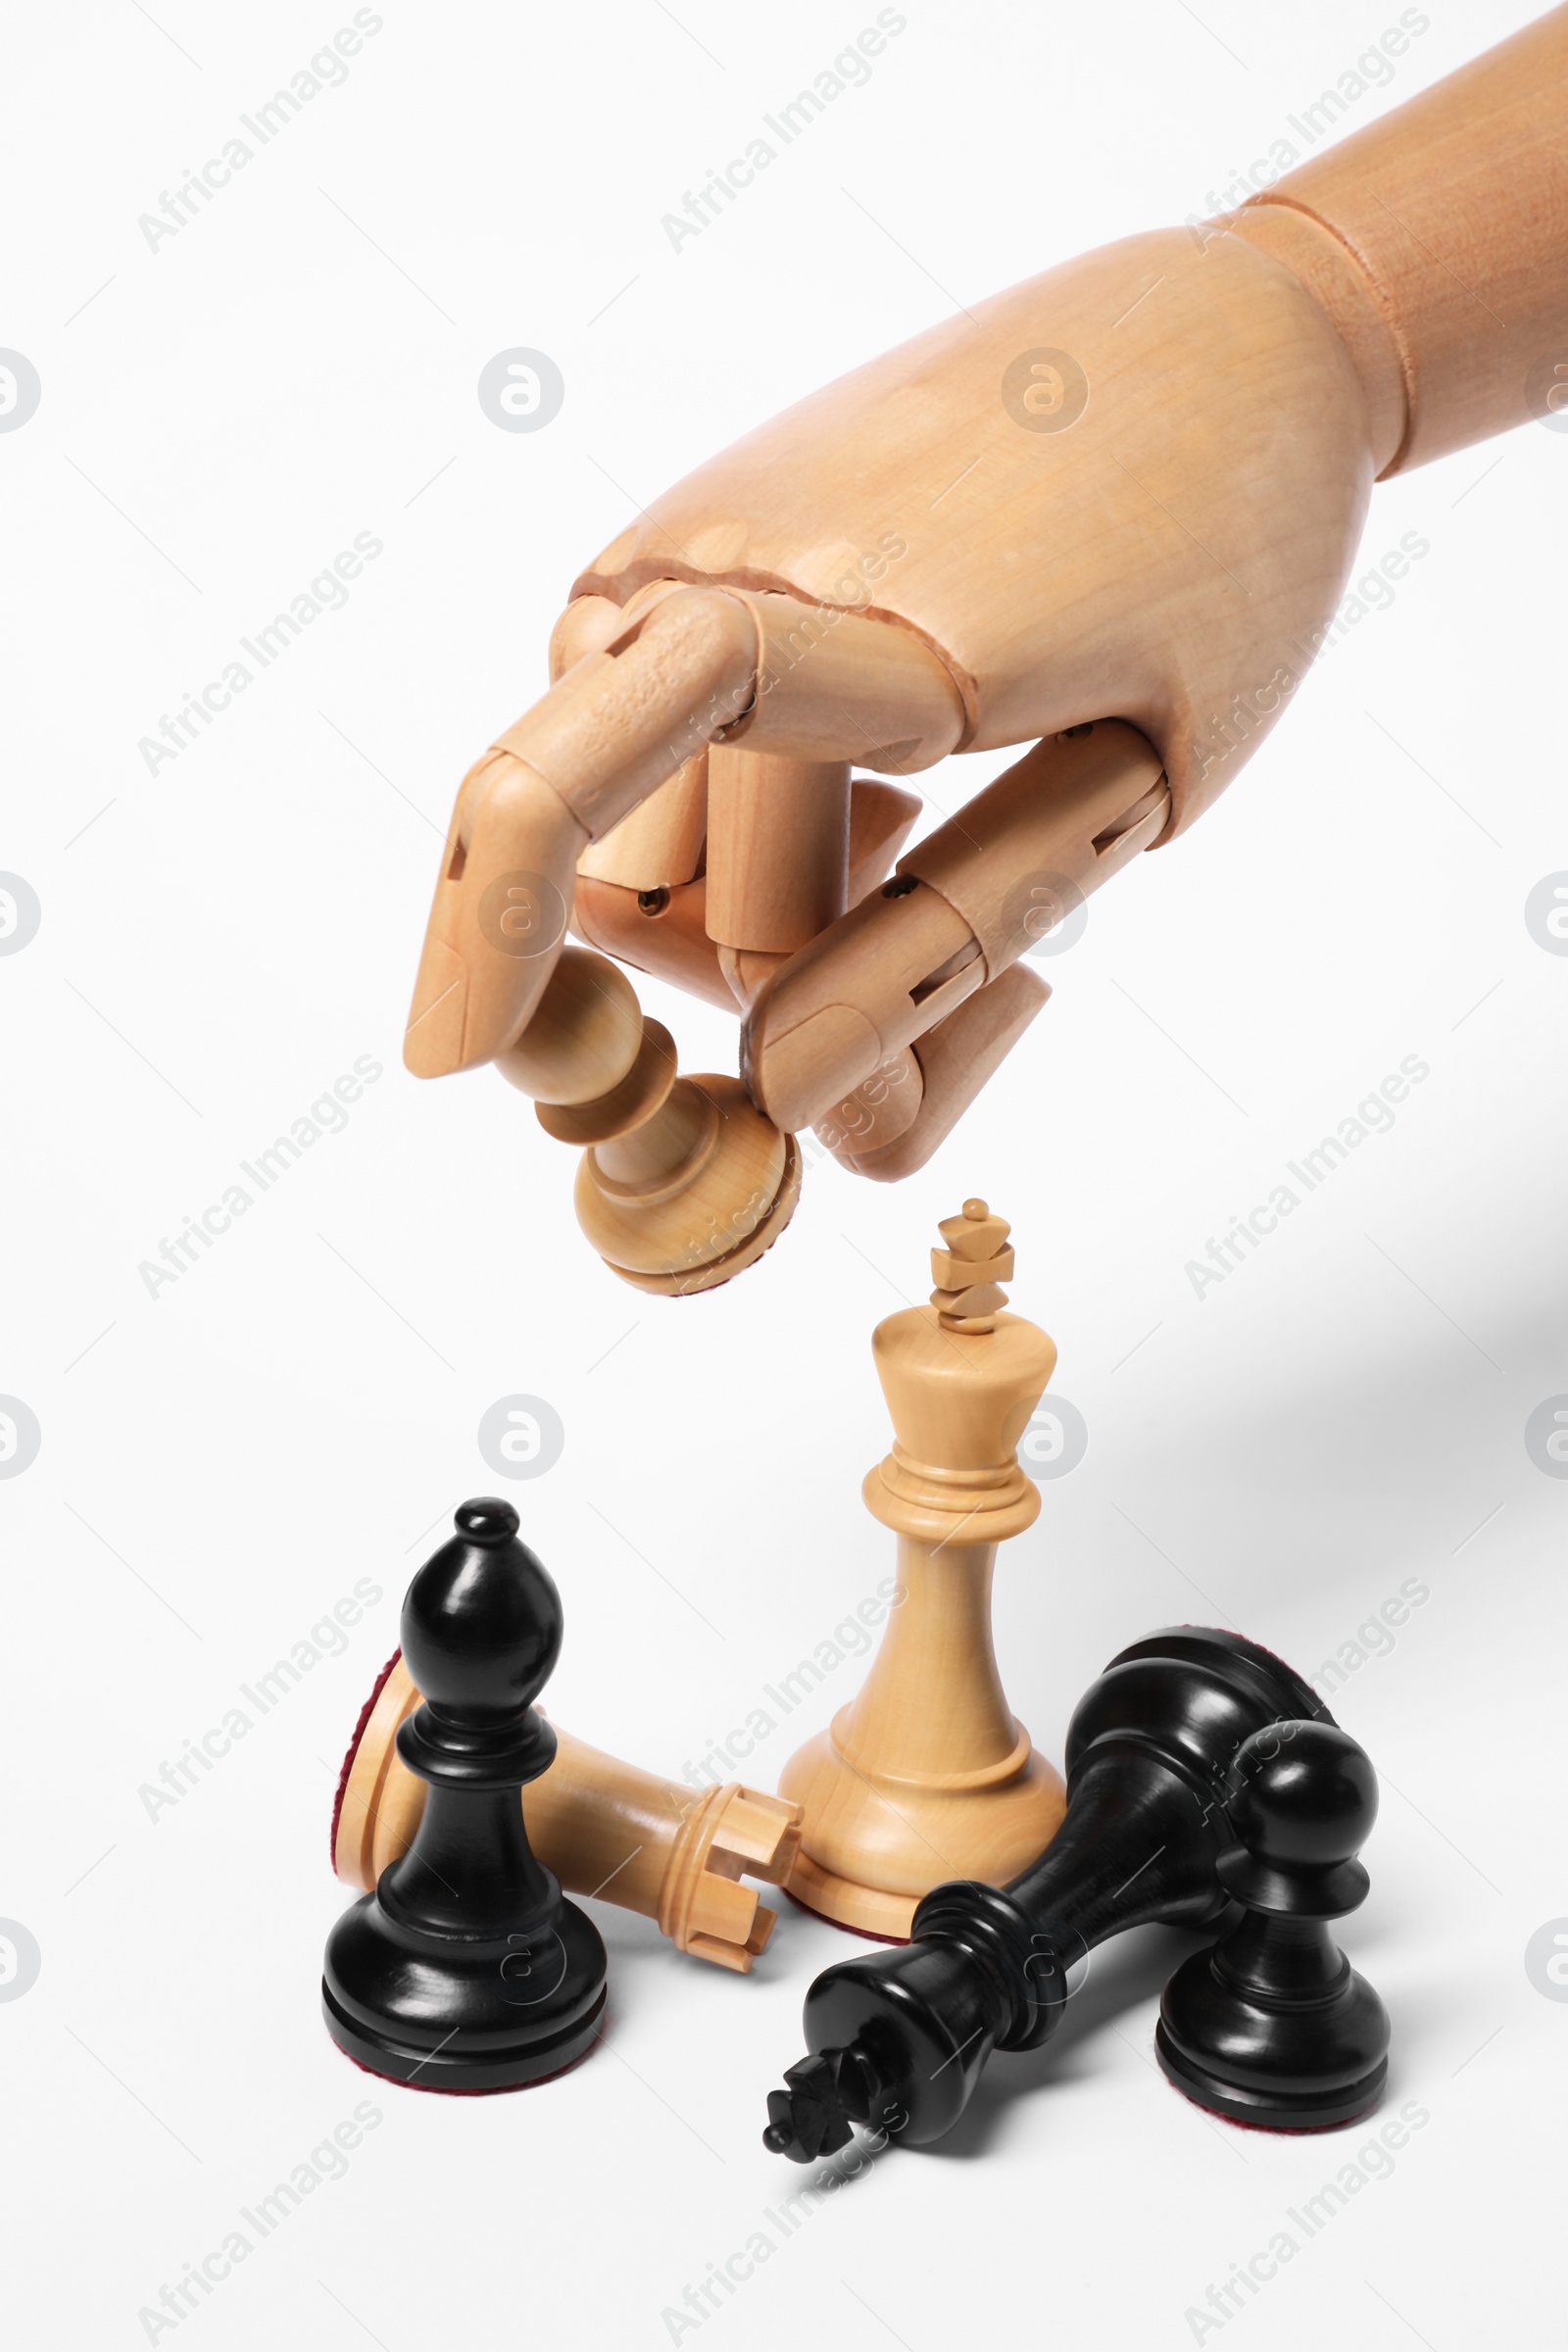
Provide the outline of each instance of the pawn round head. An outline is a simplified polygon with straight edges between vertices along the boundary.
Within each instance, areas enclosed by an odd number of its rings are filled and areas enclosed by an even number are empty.
[[[1272,1725],[1250,1736],[1236,1756],[1230,1813],[1235,1831],[1254,1857],[1280,1869],[1327,1867],[1351,1859],[1371,1833],[1379,1805],[1375,1772],[1363,1749],[1347,1733],[1328,1723],[1303,1720]]]
[[[464,1503],[454,1515],[458,1532],[418,1571],[406,1594],[401,1621],[402,1651],[419,1691],[439,1709],[461,1708],[501,1718],[528,1705],[547,1682],[560,1653],[564,1622],[559,1592],[544,1566],[517,1536],[519,1517],[510,1501],[480,1496]]]

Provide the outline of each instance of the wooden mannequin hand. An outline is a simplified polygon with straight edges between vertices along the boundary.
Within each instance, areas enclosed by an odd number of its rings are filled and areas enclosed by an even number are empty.
[[[1172,831],[1214,797],[1276,712],[1310,657],[1310,639],[1342,595],[1377,466],[1366,398],[1342,339],[1297,276],[1236,235],[1170,229],[1137,236],[1072,261],[991,299],[822,389],[710,462],[661,497],[581,574],[574,590],[619,604],[660,578],[731,582],[885,616],[938,651],[963,703],[962,751],[1025,742],[1112,714],[1136,724],[1159,750],[1173,790]],[[876,766],[869,740],[850,756]]]
[[[877,1014],[829,1020],[839,956],[864,954],[830,931],[812,947],[808,1004],[794,965],[779,971],[754,1020],[746,1066],[757,1099],[785,1127],[815,1119],[1032,943],[1030,877],[1054,874],[1090,888],[1109,869],[1092,844],[1111,828],[1124,856],[1189,820],[1218,790],[1283,708],[1344,585],[1374,474],[1368,406],[1343,341],[1296,275],[1237,237],[1171,230],[1134,238],[1033,279],[826,388],[675,486],[585,571],[556,639],[557,685],[466,780],[446,854],[410,1033],[409,1064],[426,1075],[494,1056],[525,1026],[564,931],[576,860],[682,765],[671,799],[702,790],[688,763],[708,746],[907,773],[953,751],[1030,741],[1113,715],[1132,724],[1085,810],[1046,760],[988,853],[986,926],[967,921],[962,855],[941,866],[958,933],[911,986],[978,935],[964,981],[902,1037]],[[704,821],[687,826],[687,871],[671,871],[645,814],[626,825],[620,888],[666,893],[695,876]],[[772,857],[811,862],[809,795],[792,812],[798,838],[765,844]],[[721,943],[738,952],[778,950],[778,936],[751,937],[733,913]],[[871,901],[883,926],[908,931],[911,900]],[[1165,774],[1171,790],[1122,826]],[[520,939],[510,949],[495,929],[511,912]],[[639,824],[653,862],[636,867]]]
[[[1297,691],[1344,587],[1375,477],[1525,418],[1535,378],[1568,329],[1568,8],[1562,8],[1218,223],[1129,238],[991,299],[809,397],[670,489],[582,573],[552,644],[554,687],[465,780],[449,840],[411,1018],[407,1060],[421,1075],[471,1065],[511,1047],[539,1004],[568,920],[603,948],[748,1008],[741,1065],[753,1100],[785,1130],[827,1118],[834,1147],[868,1173],[898,1176],[920,1162],[1044,999],[1031,971],[1007,969],[1057,913],[1062,884],[1082,893],[1192,821],[1243,763]],[[897,885],[875,886],[913,810],[849,794],[847,762],[904,776],[947,755],[1039,740],[1036,750],[903,861]],[[868,1087],[899,1100],[864,1132]]]

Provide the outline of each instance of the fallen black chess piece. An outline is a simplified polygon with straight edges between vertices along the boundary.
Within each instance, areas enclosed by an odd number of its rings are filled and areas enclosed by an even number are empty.
[[[811,2055],[785,2073],[786,2089],[769,2094],[765,2146],[805,2163],[846,2145],[857,2123],[920,2145],[940,2138],[957,2121],[992,2051],[1037,2048],[1057,2029],[1066,2006],[1069,1969],[1107,1937],[1150,1921],[1203,1926],[1241,1897],[1249,1915],[1215,1949],[1185,1962],[1166,1992],[1158,2054],[1169,2077],[1200,2102],[1258,2124],[1302,2130],[1347,2121],[1373,2105],[1385,2079],[1389,2027],[1381,2002],[1331,1944],[1325,1923],[1361,1900],[1366,1877],[1350,1858],[1376,1812],[1372,1767],[1297,1674],[1266,1651],[1232,1632],[1189,1627],[1159,1632],[1118,1653],[1078,1705],[1066,1738],[1067,1814],[1037,1862],[1003,1889],[963,1881],[936,1886],[917,1907],[908,1945],[837,1963],[810,1985],[803,2025]]]

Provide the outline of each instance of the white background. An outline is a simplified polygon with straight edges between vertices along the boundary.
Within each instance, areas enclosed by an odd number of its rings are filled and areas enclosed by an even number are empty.
[[[789,401],[978,296],[1118,234],[1201,212],[1399,13],[1343,0],[1297,12],[1161,0],[1084,11],[916,5],[881,59],[715,225],[674,253],[660,220],[875,17],[844,0],[768,11],[625,0],[592,11],[397,5],[331,88],[156,252],[136,225],[352,15],[297,0],[259,10],[105,4],[13,19],[1,156],[13,254],[0,335],[40,370],[39,413],[0,444],[10,533],[0,587],[11,680],[1,862],[39,894],[39,935],[0,966],[7,1038],[7,1264],[0,1384],[39,1417],[38,1459],[4,1483],[8,1838],[0,1909],[38,1939],[38,1982],[1,2009],[12,2341],[111,2347],[149,2340],[138,2314],[373,2091],[382,2124],[172,2334],[184,2345],[666,2344],[685,2290],[764,2229],[775,2251],[684,2344],[950,2343],[1023,2335],[1140,2351],[1196,2340],[1187,2316],[1363,2142],[1237,2133],[1176,2098],[1151,2061],[1159,1985],[1189,1941],[1152,1931],[1107,1952],[1045,2058],[995,2061],[963,2126],[935,2151],[889,2153],[786,2237],[761,2217],[804,2177],[760,2148],[764,2093],[799,2052],[802,1992],[848,1941],[793,1911],[749,1981],[677,1957],[643,1920],[594,1905],[611,1948],[613,2032],[582,2070],[525,2098],[444,2101],[368,2082],[318,2023],[319,1947],[344,1899],[325,1855],[336,1765],[415,1568],[460,1497],[493,1488],[474,1431],[498,1396],[543,1396],[565,1425],[560,1464],[513,1493],[568,1611],[551,1710],[584,1737],[678,1776],[891,1570],[858,1484],[888,1440],[868,1348],[873,1321],[924,1288],[935,1220],[979,1190],[1015,1223],[1018,1307],[1051,1329],[1091,1446],[998,1566],[997,1640],[1011,1702],[1050,1754],[1083,1687],[1122,1643],[1174,1619],[1234,1621],[1312,1674],[1410,1577],[1431,1595],[1333,1701],[1385,1776],[1370,1902],[1344,1933],[1396,2021],[1390,2101],[1429,2115],[1397,2159],[1207,2342],[1376,2347],[1562,2340],[1544,2252],[1561,2212],[1565,2007],[1527,1980],[1526,1940],[1568,1909],[1560,1718],[1565,1484],[1527,1458],[1525,1418],[1567,1385],[1562,1021],[1568,967],[1526,931],[1526,893],[1568,862],[1559,699],[1565,439],[1534,426],[1378,490],[1366,558],[1419,531],[1431,554],[1328,654],[1246,776],[1192,834],[1093,902],[1086,938],[1046,966],[1055,1001],[930,1167],[891,1192],[815,1167],[792,1228],[759,1272],[695,1302],[643,1300],[599,1266],[570,1220],[571,1162],[491,1072],[424,1087],[401,1072],[400,1033],[450,798],[468,760],[541,690],[546,633],[575,571],[658,489]],[[1198,1298],[1184,1268],[1408,1054],[1431,1076],[1242,1269]],[[150,775],[136,746],[362,531],[384,553],[196,744]],[[384,1592],[363,1625],[181,1801],[151,1820],[137,1791],[366,1576]],[[363,1054],[384,1065],[349,1118],[156,1298],[137,1269]],[[1365,122],[1524,22],[1528,9],[1439,0]],[[547,431],[501,433],[474,397],[484,362],[520,344],[559,362],[567,398]],[[733,1068],[733,1023],[650,984],[690,1067]],[[849,1691],[848,1665],[751,1759],[760,1787]],[[1004,760],[920,778],[944,808]]]

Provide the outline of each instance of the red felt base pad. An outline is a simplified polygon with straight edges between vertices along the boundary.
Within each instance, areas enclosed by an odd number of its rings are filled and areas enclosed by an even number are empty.
[[[360,2070],[401,2087],[449,2095],[487,2095],[534,2087],[576,2069],[591,2054],[605,2034],[608,2021],[604,1991],[588,2015],[534,2048],[478,2057],[447,2057],[441,2049],[425,2053],[377,2044],[342,2011],[323,1983],[322,2001],[325,2024],[333,2041]]]

